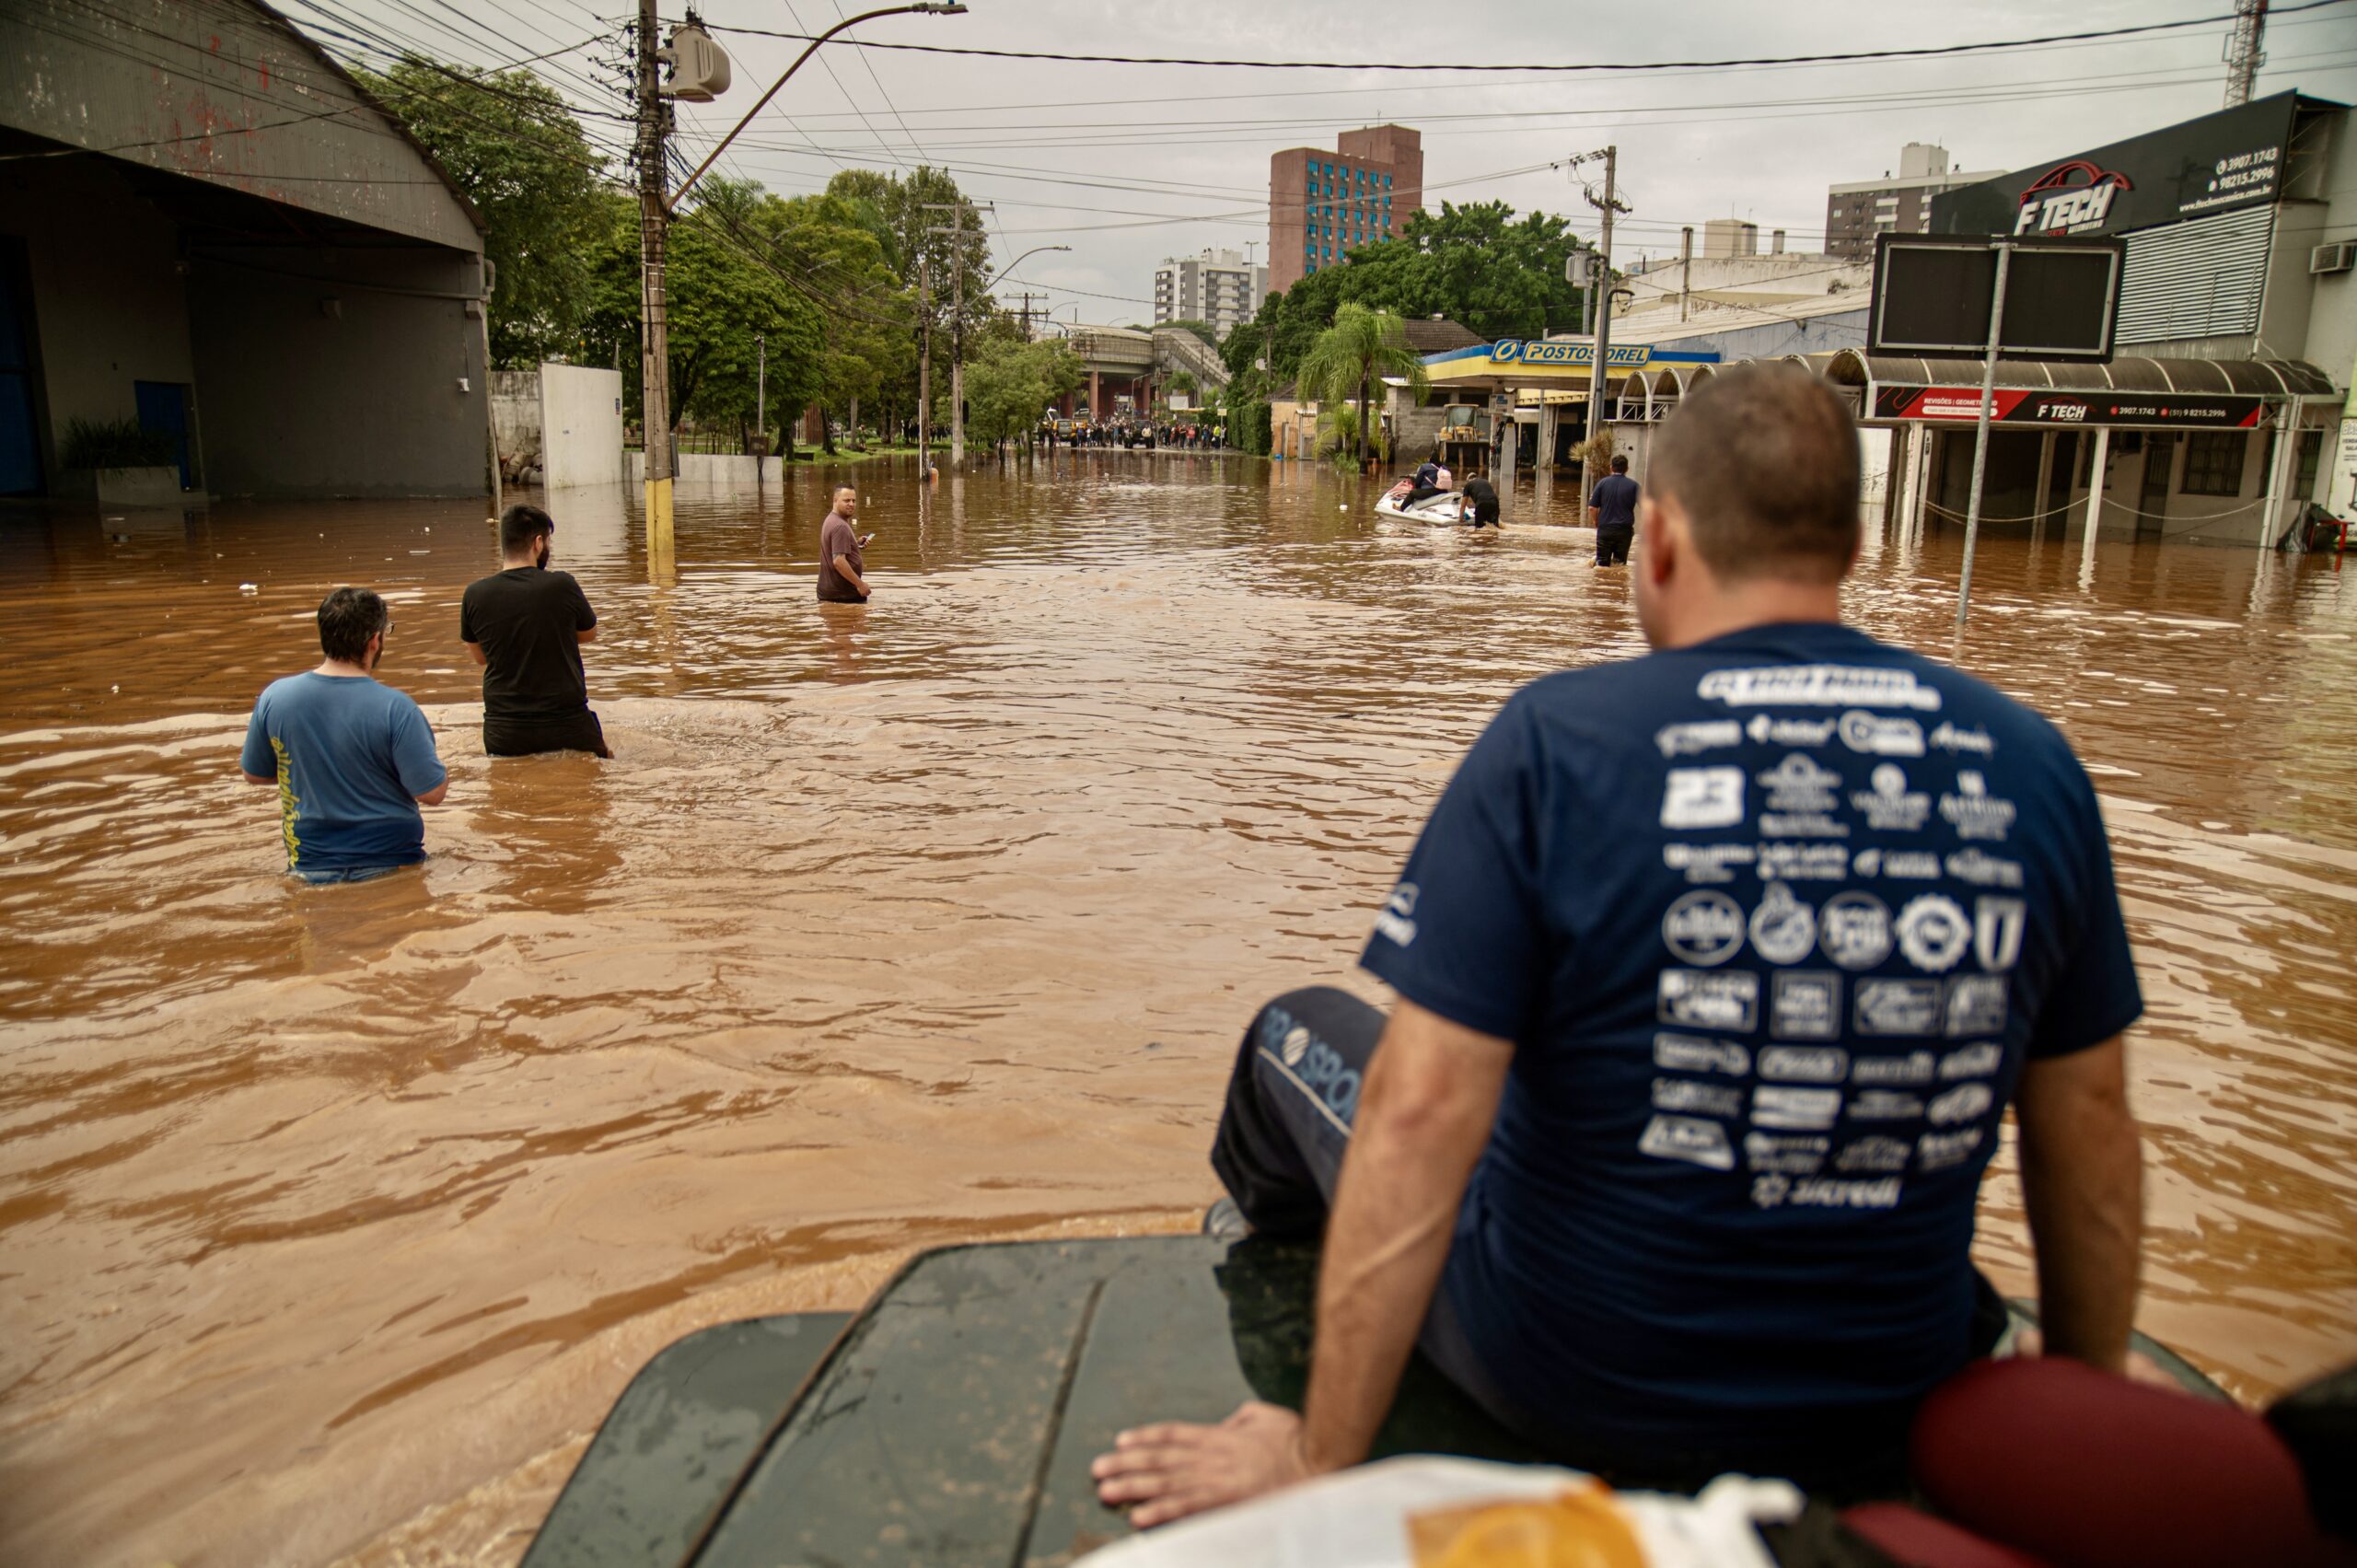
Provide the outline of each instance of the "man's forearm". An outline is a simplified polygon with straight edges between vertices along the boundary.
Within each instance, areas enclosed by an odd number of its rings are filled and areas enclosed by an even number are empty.
[[[1318,1289],[1313,1371],[1305,1408],[1304,1458],[1321,1473],[1364,1460],[1391,1402],[1442,1273],[1463,1189],[1463,1174],[1452,1184],[1405,1163],[1395,1140],[1363,1125],[1341,1179],[1327,1234]]]
[[[2115,1040],[2076,1056],[2030,1064],[2019,1103],[2021,1177],[2038,1266],[2041,1318],[2046,1353],[2069,1356],[2114,1372],[2123,1369],[2133,1319],[2141,1260],[2142,1202],[2141,1144],[2126,1106],[2119,1042]]]

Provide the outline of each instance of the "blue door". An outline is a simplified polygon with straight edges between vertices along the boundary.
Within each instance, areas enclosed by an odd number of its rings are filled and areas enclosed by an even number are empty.
[[[192,487],[191,456],[187,422],[186,387],[182,384],[135,381],[134,391],[138,421],[143,429],[171,436],[181,489],[186,490]]]
[[[0,250],[0,494],[38,494],[44,489],[38,427],[29,296],[20,247],[0,238],[8,249]]]

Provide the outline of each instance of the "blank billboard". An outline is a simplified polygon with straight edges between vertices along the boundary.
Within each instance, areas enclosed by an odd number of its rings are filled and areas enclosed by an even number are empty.
[[[1878,239],[1870,317],[1869,354],[1980,357],[1985,353],[1998,256],[1996,242],[1988,239],[1885,235]],[[2107,361],[2111,357],[2125,244],[2115,238],[2057,238],[2013,241],[2000,348],[2009,357]]]

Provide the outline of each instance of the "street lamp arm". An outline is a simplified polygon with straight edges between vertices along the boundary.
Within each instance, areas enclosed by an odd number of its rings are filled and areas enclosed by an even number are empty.
[[[985,291],[1004,278],[1031,255],[1052,251],[1069,252],[1073,248],[1066,245],[1045,245],[1033,248],[1018,256],[982,285]]]
[[[804,51],[668,200],[667,211],[677,212],[679,202],[798,69],[832,36],[867,20],[898,14],[964,15],[968,7],[958,0],[938,3],[935,0],[923,0],[920,3],[883,7],[846,18],[812,39]]]

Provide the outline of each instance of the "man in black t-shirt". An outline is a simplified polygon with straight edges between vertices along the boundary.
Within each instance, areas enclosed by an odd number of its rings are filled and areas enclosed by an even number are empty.
[[[484,749],[493,756],[517,756],[561,750],[587,750],[604,759],[611,757],[596,714],[588,707],[579,646],[596,636],[597,617],[573,575],[549,569],[554,523],[540,507],[520,503],[506,509],[499,523],[504,570],[470,585],[462,598],[460,636],[477,663],[484,667]]]
[[[1589,519],[1596,530],[1596,565],[1626,564],[1634,530],[1636,509],[1641,492],[1638,483],[1628,477],[1629,461],[1625,455],[1616,455],[1610,459],[1610,474],[1594,487],[1588,510]]]

